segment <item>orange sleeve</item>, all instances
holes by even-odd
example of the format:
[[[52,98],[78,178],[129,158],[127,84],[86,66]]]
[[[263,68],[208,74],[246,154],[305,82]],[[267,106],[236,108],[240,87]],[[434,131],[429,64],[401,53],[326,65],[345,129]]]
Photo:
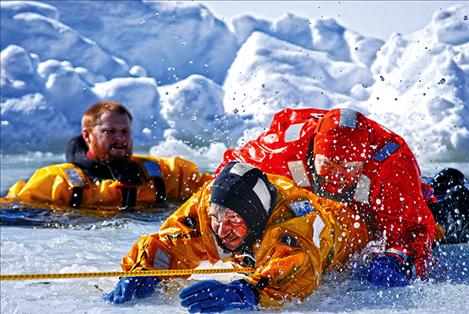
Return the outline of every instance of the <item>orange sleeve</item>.
[[[276,217],[280,222],[268,228],[256,254],[256,272],[245,278],[259,289],[261,305],[265,307],[277,307],[296,299],[302,300],[311,294],[318,286],[325,272],[341,268],[354,252],[360,251],[367,242],[367,230],[366,225],[361,219],[355,220],[350,209],[342,204],[334,201],[321,199],[309,192],[300,189],[295,195],[294,201],[305,199],[306,193],[313,210],[303,216],[290,218],[282,221],[280,216]],[[275,212],[289,212],[288,202],[284,202]]]
[[[122,260],[121,265],[124,271],[162,269],[191,269],[197,267],[202,261],[207,260],[214,263],[218,260],[218,254],[209,227],[207,214],[208,196],[203,189],[187,201],[164,222],[158,233],[151,235],[142,236],[132,247],[129,252]]]
[[[20,181],[11,187],[5,201],[18,201],[33,206],[56,208],[61,208],[69,205],[72,192],[65,175],[61,167],[54,165],[37,169],[27,182]]]
[[[166,185],[166,196],[170,199],[185,200],[201,189],[203,184],[212,178],[211,174],[199,170],[196,164],[188,160],[178,157],[165,158],[159,157],[154,159],[160,164],[162,175]]]
[[[431,254],[431,249],[435,234],[435,222],[432,214],[427,204],[423,198],[418,167],[413,159],[404,155],[390,156],[388,163],[383,166],[382,173],[380,173],[380,182],[376,185],[374,199],[380,199],[380,203],[376,202],[373,211],[376,215],[374,229],[386,232],[386,249],[394,249],[415,256],[415,264],[417,271],[417,275],[421,276],[425,274],[426,270],[426,266]]]

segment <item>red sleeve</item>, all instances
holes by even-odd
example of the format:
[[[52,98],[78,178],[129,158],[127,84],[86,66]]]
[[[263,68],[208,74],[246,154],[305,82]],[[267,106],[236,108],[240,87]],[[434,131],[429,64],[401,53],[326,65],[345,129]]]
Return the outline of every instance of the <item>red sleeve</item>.
[[[376,177],[377,182],[374,186],[372,196],[374,198],[372,204],[376,219],[375,220],[376,230],[383,230],[386,240],[387,249],[394,249],[412,255],[416,258],[415,263],[417,275],[421,276],[425,274],[426,268],[426,262],[430,259],[432,243],[434,239],[434,233],[435,223],[432,214],[425,201],[422,194],[422,189],[418,167],[414,159],[405,155],[397,154],[397,156],[391,156],[383,165],[380,172]]]
[[[238,150],[230,149],[225,152],[223,160],[215,172],[215,176],[229,161],[239,160],[249,163],[259,168],[265,172],[283,175],[292,178],[288,168],[288,161],[305,160],[317,122],[327,111],[325,110],[311,108],[301,109],[293,109],[287,108],[276,113],[269,128],[257,138],[248,142]],[[288,137],[289,128],[295,125],[300,126],[297,136]]]

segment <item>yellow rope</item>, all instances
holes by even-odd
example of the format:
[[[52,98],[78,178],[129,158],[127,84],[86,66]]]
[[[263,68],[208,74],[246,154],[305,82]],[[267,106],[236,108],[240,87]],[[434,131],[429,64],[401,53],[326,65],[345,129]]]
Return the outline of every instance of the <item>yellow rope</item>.
[[[255,270],[251,268],[215,268],[213,269],[187,269],[165,270],[151,270],[145,271],[123,272],[93,272],[71,273],[61,273],[39,274],[18,274],[0,275],[0,281],[9,280],[26,280],[49,279],[60,279],[83,278],[112,277],[126,277],[149,276],[167,277],[197,274],[231,273],[249,273]]]

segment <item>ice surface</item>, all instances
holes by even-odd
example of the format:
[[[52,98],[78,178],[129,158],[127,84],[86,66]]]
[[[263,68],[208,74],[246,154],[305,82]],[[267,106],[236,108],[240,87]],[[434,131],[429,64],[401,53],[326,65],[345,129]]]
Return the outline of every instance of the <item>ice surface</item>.
[[[160,221],[145,222],[118,218],[108,218],[94,221],[86,227],[50,228],[1,227],[1,264],[2,274],[21,273],[53,273],[76,272],[119,271],[119,263],[121,258],[140,235],[156,231],[161,225]],[[296,313],[394,313],[463,313],[469,306],[468,294],[469,290],[469,245],[446,245],[441,254],[446,260],[446,269],[441,271],[438,276],[427,281],[418,281],[410,286],[402,288],[382,289],[350,278],[348,273],[331,274],[327,276],[318,290],[303,302],[295,302],[287,305],[281,312]],[[36,312],[59,313],[67,312],[118,313],[150,312],[157,313],[186,313],[179,304],[178,291],[195,280],[214,279],[223,281],[236,279],[235,276],[227,275],[223,276],[199,275],[194,277],[189,281],[180,281],[176,284],[167,285],[165,293],[160,290],[155,296],[145,299],[135,300],[120,306],[104,302],[100,297],[106,292],[111,291],[118,279],[112,278],[46,280],[11,282],[2,282],[1,297],[2,313],[29,313]],[[265,313],[276,313],[266,309]],[[207,262],[203,267],[211,266]]]

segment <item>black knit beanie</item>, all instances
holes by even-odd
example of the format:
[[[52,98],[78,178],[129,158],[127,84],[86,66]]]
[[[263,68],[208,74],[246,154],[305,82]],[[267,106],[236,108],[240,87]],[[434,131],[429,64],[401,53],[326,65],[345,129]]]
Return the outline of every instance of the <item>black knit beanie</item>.
[[[259,239],[265,231],[265,226],[276,203],[276,188],[269,182],[265,173],[258,169],[246,163],[238,162],[229,162],[222,170],[216,178],[213,184],[210,201],[228,208],[234,211],[244,219],[251,232],[249,238],[253,240]]]

